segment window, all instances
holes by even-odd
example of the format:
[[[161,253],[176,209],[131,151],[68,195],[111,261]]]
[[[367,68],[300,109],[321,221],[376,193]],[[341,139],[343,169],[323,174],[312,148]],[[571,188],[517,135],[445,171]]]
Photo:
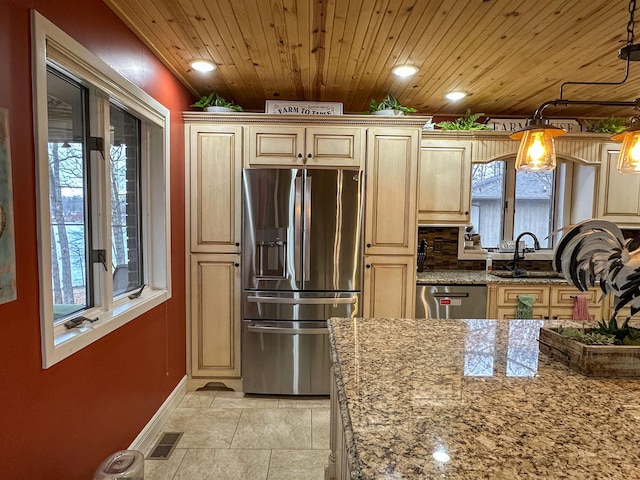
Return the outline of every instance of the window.
[[[519,234],[526,231],[531,232],[538,238],[541,248],[548,249],[553,248],[553,239],[550,235],[560,222],[555,220],[556,212],[563,212],[559,203],[561,196],[556,195],[561,180],[564,176],[565,164],[559,164],[556,170],[548,172],[520,172],[515,170],[514,161],[495,161],[487,164],[473,164],[472,169],[472,195],[471,222],[474,227],[474,232],[480,234],[483,248],[496,248],[501,240],[515,240]],[[533,240],[529,235],[522,238],[529,248],[533,248]]]
[[[37,13],[33,11],[34,101],[38,186],[41,324],[43,353],[43,366],[47,368],[170,298],[168,178],[167,146],[169,119],[168,110],[125,79]]]

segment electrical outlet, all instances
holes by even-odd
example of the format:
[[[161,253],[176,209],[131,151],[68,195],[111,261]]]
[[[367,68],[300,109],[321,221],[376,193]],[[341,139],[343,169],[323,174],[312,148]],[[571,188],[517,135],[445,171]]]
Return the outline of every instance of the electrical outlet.
[[[433,251],[436,252],[442,251],[442,239],[434,239],[433,244]]]

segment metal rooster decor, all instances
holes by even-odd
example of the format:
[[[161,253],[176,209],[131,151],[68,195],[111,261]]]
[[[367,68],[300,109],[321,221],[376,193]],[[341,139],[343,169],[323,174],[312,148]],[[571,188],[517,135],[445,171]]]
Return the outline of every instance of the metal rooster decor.
[[[640,310],[640,248],[630,252],[628,246],[632,239],[625,239],[619,227],[611,222],[600,220],[586,220],[570,228],[560,241],[556,250],[554,260],[554,267],[556,271],[563,274],[565,279],[581,291],[585,291],[598,282],[604,295],[611,293],[615,298],[614,309],[610,322],[616,322],[616,316],[622,307],[630,305],[631,317]],[[628,317],[625,322],[625,326],[629,321]]]

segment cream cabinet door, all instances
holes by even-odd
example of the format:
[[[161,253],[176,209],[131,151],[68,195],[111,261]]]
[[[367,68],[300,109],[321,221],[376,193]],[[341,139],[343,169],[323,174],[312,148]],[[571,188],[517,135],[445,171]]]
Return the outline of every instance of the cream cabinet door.
[[[306,155],[305,148],[305,128],[293,126],[249,126],[247,136],[247,149],[246,166],[275,166],[290,167],[303,166]]]
[[[245,164],[250,167],[272,166],[277,167],[300,167],[304,166],[323,167],[350,167],[361,168],[365,146],[365,129],[361,127],[307,127],[273,126],[252,126],[248,128],[247,144],[248,155]]]
[[[598,218],[610,221],[620,225],[635,225],[640,223],[640,178],[639,174],[621,173],[617,170],[617,162],[620,148],[620,144],[604,144],[602,148],[597,212]]]
[[[305,165],[317,167],[354,167],[360,169],[365,149],[365,132],[363,128],[335,127],[310,127],[306,129],[305,158]]]
[[[369,130],[367,141],[366,187],[365,204],[365,254],[395,254],[414,255],[416,250],[417,234],[416,210],[417,162],[419,147],[419,129],[374,128]]]
[[[241,178],[242,156],[242,127],[189,125],[188,130],[187,156],[189,163],[189,178],[187,186],[187,198],[189,202],[190,234],[190,247],[192,252],[239,253],[241,233]]]
[[[191,377],[240,377],[240,322],[241,318],[240,285],[240,255],[218,254],[193,254],[190,260],[190,284],[191,300],[190,304],[191,370]]]
[[[365,262],[363,292],[363,316],[375,318],[413,318],[415,314],[416,265],[414,256],[365,256]]]
[[[452,225],[468,225],[470,218],[472,141],[425,140],[421,142],[418,174],[419,178],[418,187],[418,223],[423,224]]]

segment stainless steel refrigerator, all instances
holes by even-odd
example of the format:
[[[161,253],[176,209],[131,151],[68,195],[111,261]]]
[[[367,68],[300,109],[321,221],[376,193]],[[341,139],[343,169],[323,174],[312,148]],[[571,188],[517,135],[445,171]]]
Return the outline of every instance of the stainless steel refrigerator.
[[[331,316],[348,317],[358,315],[358,300],[361,287],[361,174],[358,170],[340,169],[246,169],[243,173],[243,294],[242,357],[243,389],[247,393],[302,395],[328,395],[330,366],[327,321]]]

